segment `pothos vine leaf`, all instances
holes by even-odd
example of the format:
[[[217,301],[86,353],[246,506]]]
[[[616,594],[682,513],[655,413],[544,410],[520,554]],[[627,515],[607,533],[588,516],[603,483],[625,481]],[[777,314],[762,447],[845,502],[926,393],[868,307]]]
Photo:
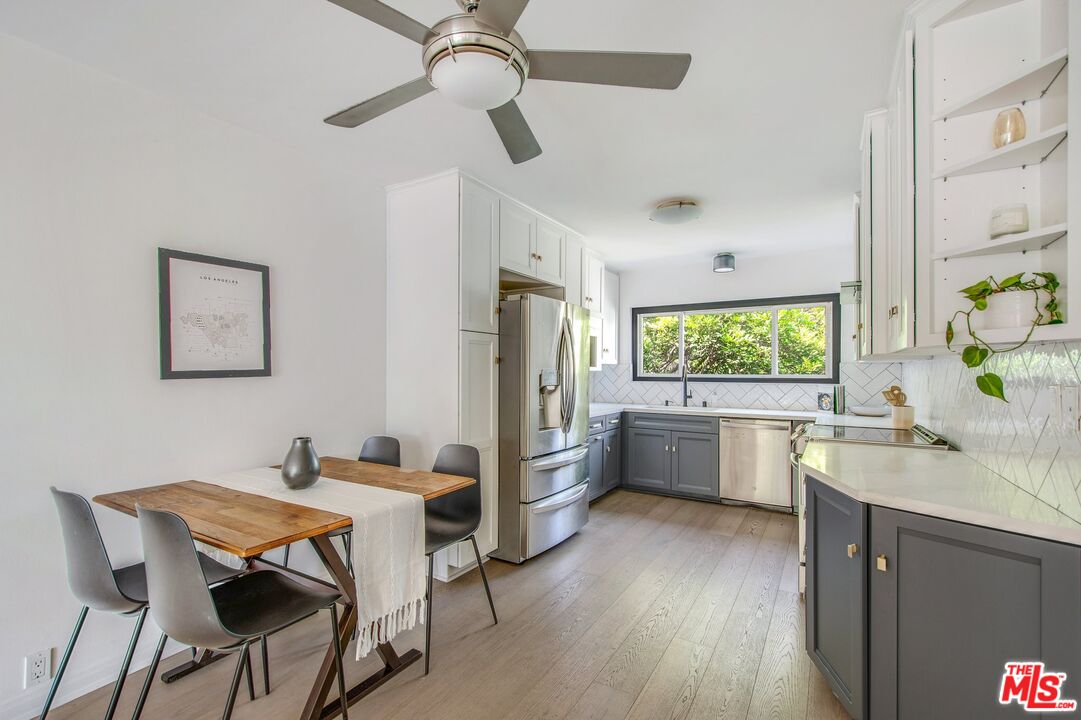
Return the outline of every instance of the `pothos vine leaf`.
[[[950,347],[954,339],[955,334],[952,321],[948,321],[946,327],[946,344],[948,349],[953,349]]]
[[[974,345],[970,345],[963,350],[962,357],[962,361],[970,368],[976,368],[983,364],[989,355],[989,350]]]
[[[986,395],[1000,399],[1008,403],[1004,395],[1004,387],[1001,377],[993,373],[985,373],[976,377],[976,384],[978,389]]]

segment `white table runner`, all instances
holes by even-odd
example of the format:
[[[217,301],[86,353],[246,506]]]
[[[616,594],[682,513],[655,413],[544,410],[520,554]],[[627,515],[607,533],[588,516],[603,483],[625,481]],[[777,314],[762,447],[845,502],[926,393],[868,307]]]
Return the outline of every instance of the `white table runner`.
[[[390,642],[398,633],[409,630],[425,618],[426,572],[424,510],[423,496],[321,477],[315,485],[303,490],[290,490],[283,485],[279,469],[259,468],[197,479],[202,482],[352,517],[353,522],[352,561],[358,597],[358,628],[357,659],[364,657],[379,643]]]

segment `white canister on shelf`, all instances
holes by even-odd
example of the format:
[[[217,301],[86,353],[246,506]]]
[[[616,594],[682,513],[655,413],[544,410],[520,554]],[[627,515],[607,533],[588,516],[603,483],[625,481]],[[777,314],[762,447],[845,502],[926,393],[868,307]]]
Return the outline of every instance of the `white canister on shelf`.
[[[915,412],[913,406],[906,405],[896,406],[891,406],[892,422],[892,428],[902,430],[910,430],[915,424]]]
[[[990,235],[992,239],[1011,234],[1028,232],[1030,228],[1028,205],[1023,203],[999,206],[993,210],[990,223]]]

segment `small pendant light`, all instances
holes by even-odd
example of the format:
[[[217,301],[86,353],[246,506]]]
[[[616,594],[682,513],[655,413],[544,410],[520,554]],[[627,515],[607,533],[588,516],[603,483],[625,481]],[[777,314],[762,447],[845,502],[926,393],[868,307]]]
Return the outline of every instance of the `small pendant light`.
[[[716,273],[727,273],[735,271],[735,256],[731,253],[720,253],[715,255],[713,263],[713,271]]]

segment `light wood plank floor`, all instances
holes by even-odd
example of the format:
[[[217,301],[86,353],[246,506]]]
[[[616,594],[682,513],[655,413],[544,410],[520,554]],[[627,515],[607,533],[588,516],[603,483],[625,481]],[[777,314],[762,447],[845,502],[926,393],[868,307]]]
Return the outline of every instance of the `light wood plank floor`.
[[[803,649],[803,606],[797,594],[796,518],[764,511],[617,491],[592,505],[590,524],[573,539],[520,567],[492,560],[487,565],[500,618],[499,626],[492,626],[478,572],[436,589],[432,673],[425,679],[421,662],[352,708],[354,716],[366,718],[635,719],[810,719],[847,717]],[[272,694],[263,697],[256,658],[257,698],[251,703],[242,688],[234,717],[240,720],[296,718],[329,638],[329,620],[324,613],[271,638]],[[170,685],[155,683],[144,718],[199,719],[220,717],[232,665],[228,659]],[[57,718],[101,718],[110,689],[104,688],[58,708],[49,716]],[[118,717],[129,717],[144,671],[130,676]],[[348,662],[347,675],[354,681],[374,670],[378,661]],[[397,650],[423,646],[423,627],[396,640]],[[163,662],[163,668],[179,664],[188,656],[183,652]]]

